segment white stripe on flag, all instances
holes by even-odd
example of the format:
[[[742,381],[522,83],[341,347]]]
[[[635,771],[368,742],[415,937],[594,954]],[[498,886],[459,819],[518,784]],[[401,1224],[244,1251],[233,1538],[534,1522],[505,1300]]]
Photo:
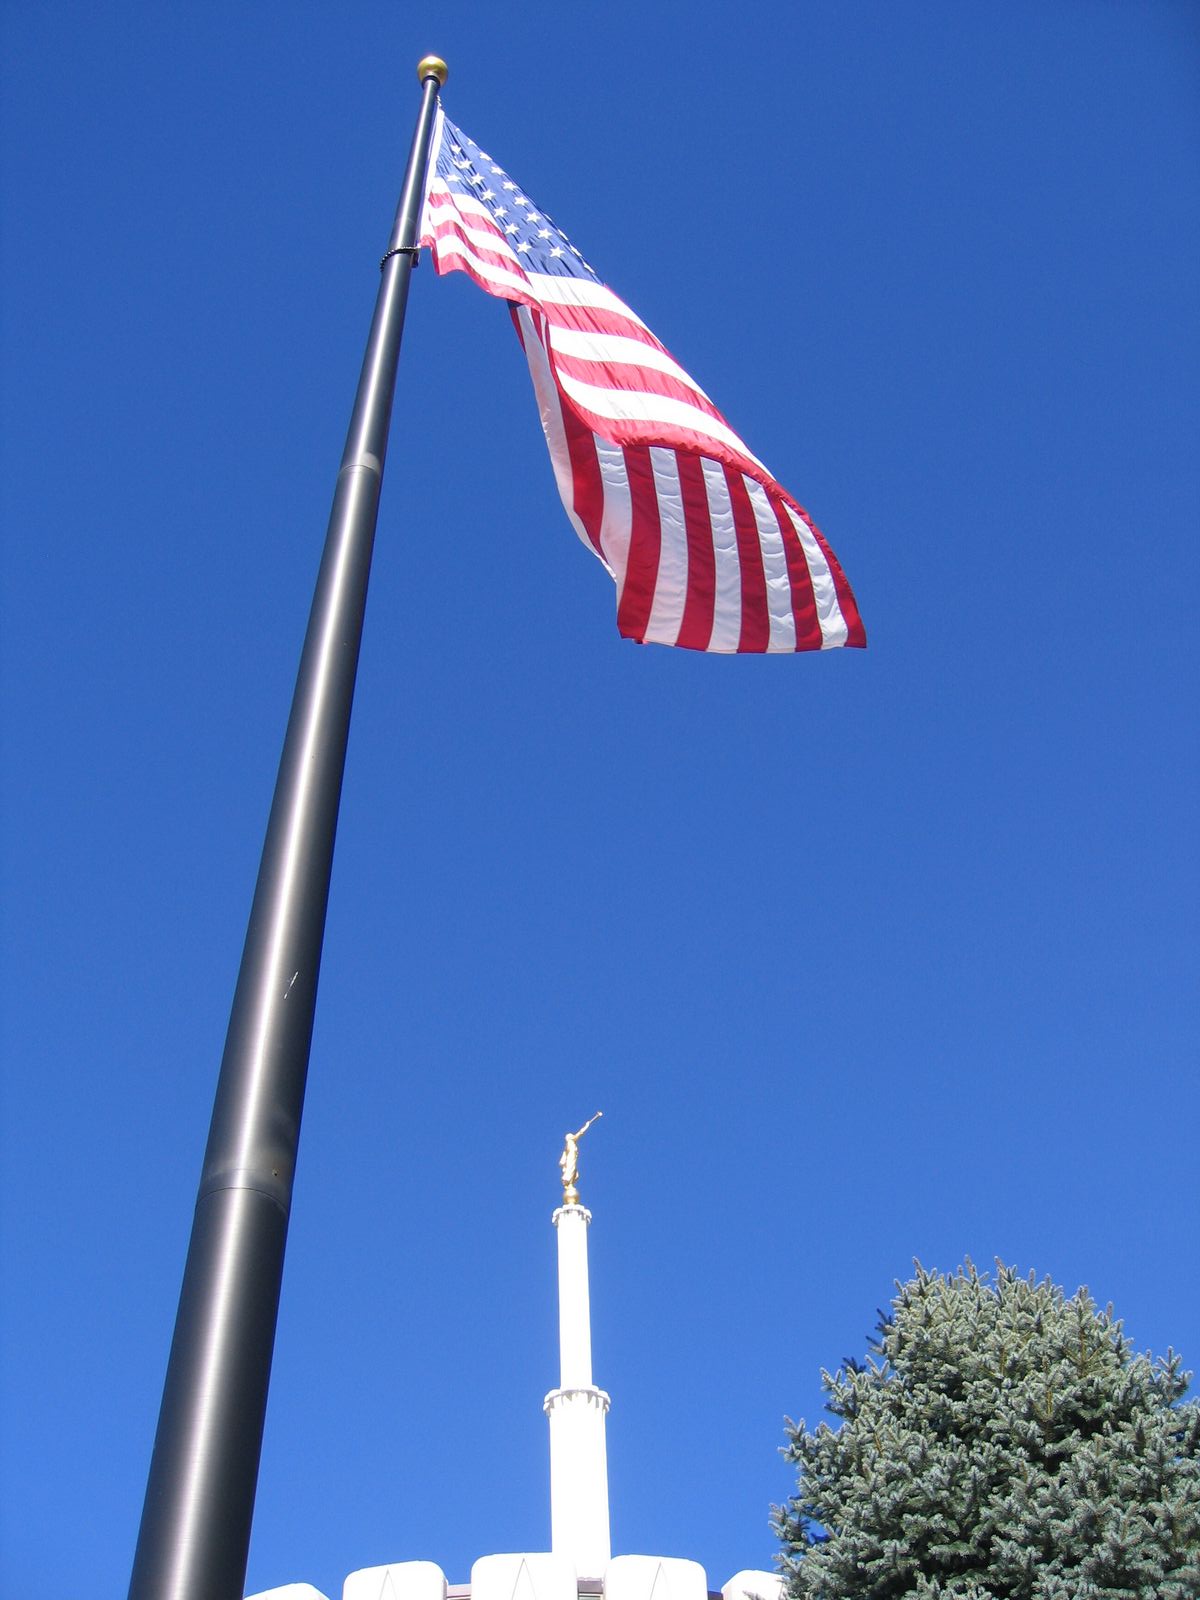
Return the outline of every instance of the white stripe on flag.
[[[436,174],[437,163],[444,135],[445,114],[440,103],[436,110],[427,165],[426,188],[419,228],[419,237],[423,242],[427,229],[427,217],[431,196],[434,189],[441,186],[441,181]]]
[[[459,257],[470,265],[471,269],[488,283],[496,285],[501,298],[510,298],[514,294],[524,299],[528,293],[528,285],[526,279],[482,259],[466,244],[454,237],[444,237],[435,241],[436,255],[440,271],[452,270],[446,264],[448,257]]]
[[[647,326],[623,301],[605,286],[589,279],[533,272],[529,274],[531,288],[541,301],[548,305],[559,304],[608,311],[629,320],[649,333]]]
[[[451,205],[433,205],[427,213],[431,231],[442,225],[456,225],[474,248],[504,257],[517,270],[523,272],[518,259],[505,238],[493,227],[473,225],[460,209]],[[439,248],[444,248],[444,244],[439,243]]]
[[[640,367],[659,371],[672,377],[704,399],[710,399],[700,387],[665,350],[626,336],[579,331],[555,326],[552,338],[553,347],[556,352],[578,359],[603,363],[610,366]]]
[[[706,412],[674,397],[648,394],[627,390],[615,390],[581,382],[561,372],[556,368],[559,383],[569,398],[594,415],[615,421],[686,429],[715,443],[723,445],[754,465],[762,466],[732,429]],[[553,355],[558,330],[551,325],[550,340]]]
[[[781,531],[766,492],[755,480],[743,475],[758,531],[765,577],[769,625],[769,652],[793,652],[796,647],[796,634],[790,581]]]
[[[436,178],[430,185],[430,196],[448,204],[464,215],[474,215],[493,228],[497,227],[495,215],[486,205],[462,187],[452,188],[448,182],[441,178]]]
[[[651,446],[649,452],[654,478],[660,528],[660,551],[654,598],[645,633],[645,641],[675,645],[682,621],[687,597],[688,555],[686,522],[675,451],[659,446]]]
[[[431,186],[427,205],[435,220],[444,222],[457,219],[463,228],[476,232],[483,231],[493,236],[516,258],[506,234],[491,211],[469,194],[452,190],[440,182]]]
[[[715,598],[712,634],[708,648],[713,651],[736,652],[741,637],[741,575],[732,505],[723,468],[715,462],[701,456],[700,463],[703,471],[711,521],[715,564]]]
[[[622,448],[593,434],[603,490],[603,512],[600,538],[605,560],[616,581],[619,604],[626,573],[632,529],[632,496]]]
[[[547,356],[536,329],[529,309],[522,305],[517,308],[522,336],[543,428],[560,497],[574,529],[582,542],[593,555],[599,555],[574,508],[574,488],[573,473],[560,409],[561,401],[551,373]]]
[[[818,542],[805,521],[785,501],[784,508],[795,528],[803,549],[811,580],[822,639],[822,649],[843,646],[848,636],[848,629],[837,599],[836,590],[828,564]]]

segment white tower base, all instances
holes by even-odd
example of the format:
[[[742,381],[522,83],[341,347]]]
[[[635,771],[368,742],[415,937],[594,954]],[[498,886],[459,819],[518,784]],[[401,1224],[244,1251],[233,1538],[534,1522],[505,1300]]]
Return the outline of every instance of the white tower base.
[[[580,1577],[602,1579],[611,1556],[606,1440],[606,1417],[610,1403],[609,1395],[592,1383],[587,1239],[590,1211],[571,1200],[552,1214],[557,1233],[560,1346],[560,1387],[547,1394],[544,1404],[550,1426],[552,1552],[571,1561]]]
[[[552,1390],[543,1401],[550,1428],[552,1551],[569,1557],[581,1577],[602,1578],[611,1556],[605,1422],[610,1403],[610,1395],[594,1386]]]

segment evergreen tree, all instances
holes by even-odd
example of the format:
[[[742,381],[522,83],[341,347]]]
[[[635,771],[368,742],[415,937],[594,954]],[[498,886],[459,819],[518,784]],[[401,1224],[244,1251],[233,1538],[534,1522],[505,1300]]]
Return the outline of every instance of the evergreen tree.
[[[1200,1405],[1181,1402],[1189,1381],[1173,1353],[1158,1362],[1133,1352],[1110,1308],[1101,1312],[1084,1289],[1068,1300],[1059,1288],[1000,1266],[994,1283],[968,1263],[951,1278],[919,1268],[882,1317],[866,1363],[846,1360],[836,1374],[821,1375],[836,1427],[788,1423],[787,1457],[799,1466],[798,1492],[787,1506],[774,1508],[788,1593],[797,1600],[1117,1600],[1200,1600]]]

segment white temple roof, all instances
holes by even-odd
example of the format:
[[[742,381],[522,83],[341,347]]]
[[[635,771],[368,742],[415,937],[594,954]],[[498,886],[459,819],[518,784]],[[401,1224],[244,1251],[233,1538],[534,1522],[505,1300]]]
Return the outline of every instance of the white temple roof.
[[[429,1561],[402,1561],[352,1572],[344,1581],[341,1600],[574,1600],[595,1596],[602,1600],[782,1600],[783,1581],[779,1574],[750,1569],[739,1571],[718,1591],[709,1590],[704,1568],[695,1561],[678,1558],[638,1555],[614,1556],[601,1578],[580,1578],[566,1558],[546,1552],[489,1555],[474,1562],[470,1584],[450,1584],[441,1568]],[[295,1583],[258,1593],[247,1600],[331,1600],[309,1584]]]

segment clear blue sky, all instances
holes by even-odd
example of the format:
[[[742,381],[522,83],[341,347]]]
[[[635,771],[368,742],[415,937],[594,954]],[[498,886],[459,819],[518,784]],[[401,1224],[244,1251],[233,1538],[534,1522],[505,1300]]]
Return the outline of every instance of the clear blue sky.
[[[351,741],[248,1587],[306,1579],[333,1596],[356,1566],[426,1556],[463,1581],[475,1556],[549,1542],[546,1390],[556,1382],[552,1211],[562,1131],[604,1107],[587,1145],[597,1377],[614,1395],[609,1434],[615,1548],[695,1556],[715,1583],[772,1557],[767,1507],[788,1493],[783,1414],[819,1416],[819,1368],[859,1352],[896,1276],[996,1256],[1114,1302],[1137,1344],[1198,1362],[1196,670],[1200,13],[1185,1],[781,5],[16,4],[3,7],[4,1043],[1,1591],[30,1600],[125,1593],[213,1089],[312,580],[417,98],[414,61],[431,48],[450,61],[447,110],[553,214],[819,521],[857,588],[871,647],[819,657],[721,660],[621,642],[608,579],[573,537],[558,503],[521,354],[503,309],[463,279],[414,279]]]

